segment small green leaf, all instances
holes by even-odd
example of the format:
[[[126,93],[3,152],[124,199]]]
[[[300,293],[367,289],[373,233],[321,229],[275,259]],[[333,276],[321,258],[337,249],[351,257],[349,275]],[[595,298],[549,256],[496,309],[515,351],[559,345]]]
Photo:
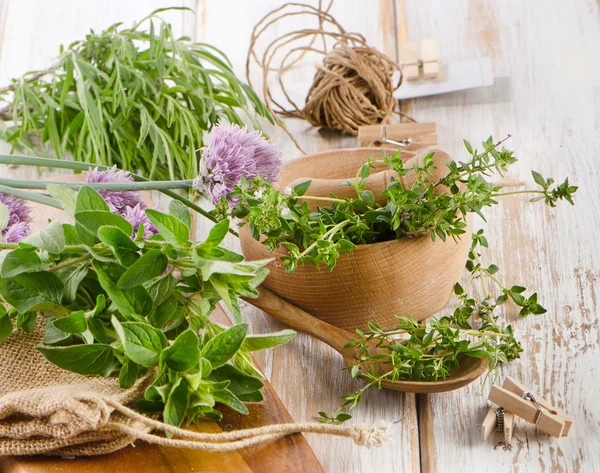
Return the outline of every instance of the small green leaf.
[[[463,144],[464,142],[465,147],[469,153],[469,154],[473,155],[473,150],[471,145],[470,142],[465,139],[463,139]]]
[[[126,359],[120,371],[119,376],[119,385],[122,389],[126,389],[132,387],[137,379],[140,371],[140,367],[135,363],[129,359]]]
[[[168,258],[159,250],[153,250],[149,251],[128,268],[118,281],[117,286],[121,289],[128,289],[137,286],[164,273],[168,265]]]
[[[177,284],[177,280],[170,274],[169,274],[159,279],[154,281],[149,284],[145,286],[149,294],[152,298],[155,306],[159,305],[169,298],[173,293]]]
[[[151,297],[143,286],[137,286],[131,289],[118,289],[116,282],[126,270],[118,264],[104,263],[94,259],[94,267],[100,283],[102,287],[107,293],[111,300],[126,319],[131,320],[137,320],[139,315],[147,315],[151,313],[153,307],[153,303]]]
[[[26,237],[22,242],[42,250],[48,251],[50,253],[60,253],[64,250],[65,244],[65,240],[64,231],[61,223],[57,221],[54,221],[42,229]]]
[[[115,368],[115,359],[113,349],[110,345],[98,344],[92,344],[90,345],[79,345],[64,347],[36,347],[42,354],[48,360],[60,368],[83,375],[99,375],[108,376]]]
[[[163,418],[165,423],[176,426],[179,426],[183,423],[189,403],[189,388],[184,379],[179,378],[175,383],[168,397],[163,413]]]
[[[312,180],[307,180],[298,184],[293,187],[293,193],[297,196],[301,196],[305,195],[308,190],[311,186]]]
[[[208,235],[207,239],[203,242],[202,247],[209,247],[213,248],[218,246],[223,241],[227,234],[229,230],[229,220],[223,220],[212,227]]]
[[[339,239],[336,244],[339,251],[344,252],[350,252],[357,248],[355,244],[354,244],[350,241],[346,239]]]
[[[188,228],[191,228],[192,221],[191,220],[191,215],[188,207],[184,205],[184,204],[177,200],[172,200],[169,205],[169,214],[183,222]]]
[[[369,190],[363,190],[361,191],[360,192],[360,196],[361,200],[365,202],[369,207],[373,207],[375,203],[375,198],[373,192]]]
[[[371,173],[371,169],[369,165],[367,164],[363,164],[361,167],[359,172],[362,179],[365,179],[369,177]]]
[[[65,333],[59,330],[55,327],[53,322],[56,320],[54,317],[47,318],[45,334],[43,340],[44,345],[62,345],[60,346],[77,344],[78,341],[75,335]]]
[[[64,288],[63,304],[68,304],[74,301],[80,284],[88,274],[89,270],[89,261],[84,261],[77,264],[71,264],[54,272],[59,278],[63,282]]]
[[[160,353],[167,345],[167,340],[163,333],[159,330],[146,323],[140,322],[131,322],[119,323],[117,319],[113,316],[112,323],[120,339],[127,357],[136,363],[143,366],[149,367],[158,365]]]
[[[149,317],[149,321],[151,325],[157,328],[161,329],[168,325],[178,314],[180,308],[179,303],[177,299],[171,298],[166,300],[157,306],[155,308],[152,312]]]
[[[247,374],[230,364],[226,364],[214,370],[207,375],[209,380],[218,382],[229,381],[228,389],[238,397],[253,393],[260,390],[264,384],[261,380],[253,376]]]
[[[296,332],[294,330],[286,329],[279,332],[262,335],[248,335],[245,339],[242,345],[242,350],[252,352],[275,347],[288,342],[296,336]]]
[[[223,365],[232,358],[242,345],[246,336],[248,328],[248,324],[242,323],[233,326],[209,340],[203,348],[200,356],[207,359],[211,364],[213,368],[217,368]]]
[[[130,237],[125,234],[120,228],[112,226],[104,226],[99,228],[98,233],[99,240],[112,248],[114,254],[121,264],[126,267],[130,266],[137,261],[139,248]]]
[[[46,188],[50,195],[56,200],[60,203],[63,209],[67,214],[73,218],[75,214],[76,208],[76,204],[78,196],[74,190],[64,186],[55,184],[48,184]]]
[[[544,188],[546,188],[546,181],[542,175],[537,172],[532,170],[531,172],[535,182],[539,185]]]
[[[99,193],[90,187],[84,186],[79,191],[77,195],[74,217],[75,212],[86,211],[104,211],[109,212],[110,208]]]
[[[18,314],[16,325],[17,328],[21,328],[24,332],[29,333],[33,333],[37,319],[37,312],[33,311],[29,312],[23,313]]]
[[[79,334],[85,332],[87,329],[87,324],[84,311],[77,311],[68,316],[56,319],[53,323],[56,328],[63,332],[71,334]]]
[[[91,234],[97,237],[100,227],[107,226],[117,227],[121,230],[128,236],[132,235],[133,229],[131,223],[121,216],[108,211],[88,210],[84,211],[78,211],[75,215],[75,221]]]
[[[189,241],[190,230],[184,222],[173,216],[165,214],[153,209],[146,209],[146,214],[150,220],[158,230],[160,234],[166,242],[176,246],[183,245]]]
[[[60,304],[64,293],[64,285],[60,279],[53,272],[34,272],[30,273],[22,273],[13,277],[12,280],[33,294],[44,299],[55,303]]]
[[[246,407],[232,392],[227,389],[222,390],[214,391],[211,393],[216,401],[226,405],[236,411],[240,413],[245,415],[249,413],[248,409]]]
[[[189,370],[198,363],[200,353],[198,336],[191,330],[186,330],[177,337],[171,345],[160,354],[160,364],[166,364],[166,366],[174,371],[180,372]]]
[[[3,278],[10,278],[21,273],[26,272],[39,271],[46,266],[42,264],[40,259],[36,252],[30,250],[16,249],[9,252],[3,260],[0,273]]]
[[[11,320],[6,311],[0,316],[0,343],[2,342],[10,336],[13,330],[13,325]]]

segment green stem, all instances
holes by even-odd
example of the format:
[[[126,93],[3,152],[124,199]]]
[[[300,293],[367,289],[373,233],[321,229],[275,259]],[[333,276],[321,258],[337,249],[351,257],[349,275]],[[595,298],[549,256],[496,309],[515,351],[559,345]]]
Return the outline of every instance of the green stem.
[[[350,220],[345,220],[336,225],[329,230],[324,234],[322,236],[320,239],[315,241],[300,254],[299,257],[300,258],[304,257],[307,254],[318,244],[318,241],[322,240],[329,236],[334,234],[339,228],[341,228],[346,225],[349,221]],[[329,241],[332,238],[328,238]]]
[[[342,199],[316,196],[298,196],[299,199],[312,200],[322,200],[326,201],[335,202],[345,203],[346,201]]]
[[[19,248],[19,247],[18,243],[4,243],[0,242],[0,250],[5,250],[9,249],[10,250]]]
[[[54,266],[48,268],[47,271],[51,272],[54,271],[82,262],[86,261],[92,258],[90,254],[87,254],[82,256],[66,260]]]
[[[514,191],[502,193],[491,194],[491,197],[498,197],[511,195],[524,194],[545,194],[545,192],[544,191],[534,190],[525,190],[521,191]]]
[[[58,201],[52,198],[38,193],[25,191],[2,185],[0,185],[0,193],[13,196],[22,199],[39,203],[49,206],[57,208],[62,210],[62,208]]]
[[[485,269],[481,268],[480,271],[484,272],[489,278],[497,284],[500,288],[504,289],[504,285],[490,273]]]
[[[3,185],[15,188],[28,189],[46,189],[48,185],[53,184],[75,189],[79,189],[84,186],[99,189],[113,191],[140,191],[174,189],[188,189],[192,187],[193,180],[166,181],[128,182],[124,183],[120,182],[99,182],[91,183],[81,182],[22,180],[0,178],[0,185]]]
[[[57,159],[22,156],[0,155],[0,164],[13,165],[18,165],[67,169],[78,171],[86,171],[93,168],[97,168],[101,170],[107,170],[111,167],[97,164],[67,161]],[[177,193],[167,189],[159,191],[174,199],[179,201],[191,209],[213,222],[218,224],[218,220],[213,216],[193,202]],[[129,174],[137,181],[147,182],[149,179],[133,173]],[[229,232],[235,236],[239,236],[239,234],[230,228]]]

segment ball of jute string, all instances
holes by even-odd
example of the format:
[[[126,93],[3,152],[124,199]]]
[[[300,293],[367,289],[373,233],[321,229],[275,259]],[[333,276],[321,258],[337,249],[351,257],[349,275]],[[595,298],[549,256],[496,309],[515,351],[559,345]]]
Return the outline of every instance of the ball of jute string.
[[[390,117],[395,107],[395,100],[393,96],[395,88],[393,81],[394,66],[388,59],[372,48],[350,47],[343,43],[337,43],[331,52],[327,54],[323,60],[323,65],[319,67],[307,96],[305,105],[302,111],[302,116],[313,125],[356,135],[360,126],[379,123]]]
[[[318,7],[296,3],[288,3],[272,11],[260,20],[253,29],[246,65],[247,80],[251,84],[251,65],[253,59],[262,71],[263,87],[263,97],[268,110],[273,114],[304,119],[313,125],[355,135],[359,126],[379,123],[388,119],[393,112],[396,104],[393,93],[402,83],[401,66],[368,44],[362,35],[345,31],[329,12],[333,0],[325,9],[320,2]],[[283,76],[309,52],[323,55],[323,61],[319,66],[307,96],[305,105],[301,107],[294,102],[287,91]],[[275,25],[287,17],[296,20],[298,16],[317,17],[319,26],[314,29],[304,29],[285,33],[273,39],[259,55],[257,45],[259,38]],[[270,74],[276,74],[277,80],[287,104],[283,105],[275,100],[269,85]],[[299,149],[303,151],[298,142],[281,121],[279,121],[285,131]],[[328,48],[328,40],[336,42],[332,49]],[[297,45],[308,40],[308,44]],[[395,72],[399,78],[394,81]],[[322,43],[322,47],[317,47],[317,43]]]

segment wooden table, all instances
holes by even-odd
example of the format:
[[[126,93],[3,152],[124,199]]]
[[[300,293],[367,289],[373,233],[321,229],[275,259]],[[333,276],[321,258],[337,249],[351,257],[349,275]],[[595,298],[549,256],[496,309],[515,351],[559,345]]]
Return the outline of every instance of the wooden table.
[[[563,204],[554,211],[516,196],[507,198],[489,214],[486,230],[492,247],[486,258],[500,266],[503,279],[537,289],[548,313],[519,321],[513,308],[506,315],[524,341],[522,360],[502,369],[501,375],[511,375],[542,393],[577,419],[571,436],[558,440],[546,437],[524,423],[518,423],[512,450],[495,449],[493,441],[481,442],[479,428],[486,406],[482,381],[452,393],[418,397],[390,392],[371,392],[354,414],[353,422],[395,421],[391,443],[375,450],[362,449],[343,439],[306,436],[327,472],[557,472],[600,471],[600,339],[598,321],[600,298],[600,192],[597,156],[600,151],[600,73],[597,48],[600,41],[599,4],[591,0],[542,0],[493,2],[482,0],[382,0],[378,1],[338,0],[332,12],[348,31],[361,31],[370,42],[395,57],[399,43],[435,37],[444,61],[491,57],[497,84],[493,87],[416,100],[402,107],[420,121],[437,121],[441,148],[456,156],[463,156],[462,137],[476,143],[490,136],[514,135],[510,143],[521,163],[506,178],[517,190],[525,180],[531,186],[530,168],[561,179],[567,176],[580,186],[575,209]],[[59,45],[82,37],[90,27],[98,30],[117,20],[128,23],[165,4],[187,5],[197,11],[196,16],[184,13],[166,14],[176,31],[213,44],[227,53],[242,77],[251,27],[282,0],[171,0],[95,0],[0,0],[0,83],[27,70],[50,65]],[[263,354],[259,360],[271,382],[297,421],[311,420],[319,410],[332,411],[338,406],[340,396],[358,386],[341,371],[343,361],[327,346],[301,334],[291,344]],[[321,133],[302,122],[290,121],[288,125],[308,152],[358,144],[356,139]],[[247,305],[243,313],[256,332],[282,329],[282,325]],[[281,130],[274,130],[273,139],[283,147],[287,160],[300,155]],[[10,175],[32,175],[22,171],[10,171]]]

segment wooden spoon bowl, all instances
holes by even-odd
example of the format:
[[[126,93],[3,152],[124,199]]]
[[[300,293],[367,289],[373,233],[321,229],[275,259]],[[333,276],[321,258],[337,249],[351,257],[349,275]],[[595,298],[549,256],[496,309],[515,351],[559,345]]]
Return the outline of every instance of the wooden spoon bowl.
[[[322,341],[332,347],[342,355],[347,365],[354,365],[356,361],[356,353],[354,349],[344,347],[355,335],[351,332],[331,325],[311,315],[286,301],[282,298],[261,287],[259,291],[259,297],[254,299],[246,298],[246,301],[296,330],[304,332]],[[488,367],[488,360],[464,356],[459,358],[459,365],[451,370],[450,376],[436,381],[406,381],[402,380],[394,381],[384,380],[381,385],[387,389],[405,392],[418,393],[436,393],[449,391],[461,388],[471,383],[480,377]]]

